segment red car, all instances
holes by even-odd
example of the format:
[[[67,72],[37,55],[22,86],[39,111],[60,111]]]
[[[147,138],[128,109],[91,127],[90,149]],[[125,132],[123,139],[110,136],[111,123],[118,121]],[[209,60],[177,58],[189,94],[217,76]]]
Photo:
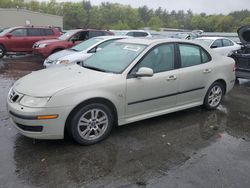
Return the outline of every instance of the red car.
[[[19,52],[32,52],[32,47],[34,43],[40,40],[51,39],[58,38],[61,34],[61,33],[57,28],[47,27],[37,27],[31,26],[33,27],[26,26],[22,26],[24,27],[13,27],[3,30],[0,34],[0,58],[7,54]]]
[[[33,53],[44,57],[46,58],[47,57],[51,54],[59,51],[65,49],[70,48],[75,45],[78,44],[83,41],[93,37],[100,36],[111,35],[115,35],[111,32],[102,30],[84,29],[77,29],[75,30],[71,30],[67,32],[61,36],[57,39],[51,40],[44,40],[36,42],[33,47]]]

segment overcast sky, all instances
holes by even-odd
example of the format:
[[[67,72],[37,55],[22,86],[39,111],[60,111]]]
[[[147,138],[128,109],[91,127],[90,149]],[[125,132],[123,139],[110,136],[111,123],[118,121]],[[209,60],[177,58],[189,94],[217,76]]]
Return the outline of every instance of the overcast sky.
[[[226,14],[232,11],[246,9],[250,9],[250,0],[90,0],[91,4],[97,5],[104,1],[107,2],[114,2],[122,4],[130,5],[133,7],[137,7],[145,5],[149,6],[148,7],[156,9],[160,6],[165,9],[170,10],[168,11],[175,10],[186,10],[190,9],[194,12],[197,13],[204,12],[210,14]],[[68,1],[73,2],[82,1],[80,0],[55,0],[58,2]],[[48,0],[38,0],[41,1],[50,1]]]

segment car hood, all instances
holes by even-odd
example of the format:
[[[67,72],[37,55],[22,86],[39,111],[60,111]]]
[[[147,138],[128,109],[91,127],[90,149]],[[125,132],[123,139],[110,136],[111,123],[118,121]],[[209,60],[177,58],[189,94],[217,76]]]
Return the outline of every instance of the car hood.
[[[64,57],[72,54],[77,53],[77,52],[70,49],[67,49],[54,53],[47,58],[48,59],[51,61],[54,61],[60,59],[58,58],[63,58]]]
[[[240,27],[237,31],[239,38],[242,44],[246,44],[250,43],[250,25],[248,25]]]
[[[85,68],[78,65],[71,65],[50,69],[45,69],[38,71],[32,72],[31,74],[27,75],[16,81],[13,87],[19,93],[31,96],[38,97],[47,97],[52,96],[56,93],[60,91],[71,87],[72,86],[77,85],[82,86],[100,81],[102,82],[108,78],[113,74],[96,71]]]
[[[43,40],[36,42],[37,45],[42,44],[49,44],[57,42],[63,42],[63,40],[57,39],[51,39],[47,40]]]
[[[59,58],[59,60],[68,60],[72,63],[74,63],[78,61],[83,61],[85,60],[92,55],[94,54],[92,53],[86,53],[83,51],[81,52],[77,52],[70,54],[67,55],[63,57]]]

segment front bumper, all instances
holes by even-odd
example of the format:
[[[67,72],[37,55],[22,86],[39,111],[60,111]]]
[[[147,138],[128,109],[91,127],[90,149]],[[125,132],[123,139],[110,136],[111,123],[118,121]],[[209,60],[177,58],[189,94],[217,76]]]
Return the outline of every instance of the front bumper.
[[[7,103],[7,109],[9,114],[11,118],[14,123],[15,128],[19,131],[18,132],[25,136],[32,138],[39,139],[63,139],[64,137],[64,131],[66,120],[69,114],[72,109],[72,107],[66,107],[44,108],[31,108],[22,106],[18,103],[11,103],[9,100]],[[35,117],[42,115],[49,115],[51,114],[57,114],[58,116],[57,118],[53,119],[43,119],[39,120]]]
[[[39,56],[45,58],[49,56],[50,54],[50,50],[49,52],[48,48],[32,48],[32,53],[37,56]]]

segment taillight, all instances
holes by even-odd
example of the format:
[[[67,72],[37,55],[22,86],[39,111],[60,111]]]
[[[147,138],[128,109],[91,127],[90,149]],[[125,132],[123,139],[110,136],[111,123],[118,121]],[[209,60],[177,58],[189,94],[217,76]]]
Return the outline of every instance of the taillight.
[[[233,70],[234,73],[236,70],[236,63],[234,63]]]

